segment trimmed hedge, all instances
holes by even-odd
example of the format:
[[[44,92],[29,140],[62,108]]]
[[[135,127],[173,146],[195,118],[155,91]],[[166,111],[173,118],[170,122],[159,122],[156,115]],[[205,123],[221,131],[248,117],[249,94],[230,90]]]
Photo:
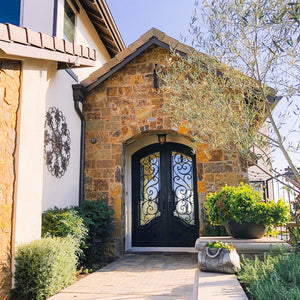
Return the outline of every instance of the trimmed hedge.
[[[79,259],[82,259],[83,250],[86,246],[85,241],[87,237],[88,231],[87,227],[85,226],[83,218],[82,218],[74,207],[70,208],[61,208],[54,207],[53,209],[49,209],[42,214],[42,237],[50,236],[61,237],[71,236],[75,241],[76,249],[76,253]]]
[[[95,201],[84,201],[80,207],[75,207],[60,209],[56,207],[48,210],[43,213],[42,222],[42,236],[56,236],[61,237],[70,236],[76,241],[76,251],[79,261],[78,265],[83,267],[92,268],[97,268],[110,261],[112,255],[109,252],[109,245],[112,240],[114,227],[113,226],[113,215],[114,213],[105,200],[99,200]]]
[[[15,288],[12,292],[13,299],[31,299],[39,300],[46,299],[58,292],[63,288],[69,285],[75,281],[76,264],[77,260],[75,253],[75,242],[73,238],[69,237],[62,238],[56,237],[46,237],[18,247],[15,259],[16,264],[15,275]]]
[[[85,256],[85,260],[80,263],[90,268],[97,268],[102,266],[102,265],[110,260],[111,256],[109,252],[109,245],[112,240],[114,227],[113,224],[113,217],[114,212],[106,202],[105,200],[99,200],[95,201],[84,201],[81,206],[76,208],[79,213],[79,215],[83,218],[85,226],[88,228],[88,235],[86,241],[86,249],[83,249]]]

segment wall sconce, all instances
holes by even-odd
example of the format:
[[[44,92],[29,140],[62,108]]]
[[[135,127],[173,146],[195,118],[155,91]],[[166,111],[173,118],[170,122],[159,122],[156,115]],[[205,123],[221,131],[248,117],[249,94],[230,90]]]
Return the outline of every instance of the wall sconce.
[[[158,141],[160,145],[162,145],[166,143],[166,138],[167,134],[160,134],[156,135],[158,136]]]

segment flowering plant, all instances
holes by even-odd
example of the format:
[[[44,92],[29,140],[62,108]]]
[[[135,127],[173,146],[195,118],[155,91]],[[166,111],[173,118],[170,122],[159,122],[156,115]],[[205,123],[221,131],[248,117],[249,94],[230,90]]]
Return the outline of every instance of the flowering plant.
[[[210,241],[206,243],[205,247],[213,248],[217,249],[222,248],[226,249],[230,251],[234,250],[235,248],[231,242],[231,244],[220,242],[222,241],[214,241],[212,242]]]
[[[226,186],[219,192],[209,194],[206,198],[205,206],[209,221],[214,225],[224,225],[229,222],[239,223],[240,224],[245,222],[250,223],[262,224],[262,225],[267,226],[272,225],[277,226],[287,222],[289,218],[289,208],[280,198],[277,202],[268,200],[264,203],[262,195],[258,191],[254,191],[250,185],[241,183],[238,187],[230,186]]]

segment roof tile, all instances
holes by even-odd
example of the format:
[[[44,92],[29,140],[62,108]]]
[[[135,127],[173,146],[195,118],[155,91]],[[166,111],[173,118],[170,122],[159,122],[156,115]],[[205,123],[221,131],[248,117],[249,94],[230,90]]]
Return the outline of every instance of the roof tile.
[[[7,42],[19,44],[23,44],[29,47],[45,48],[46,50],[57,51],[68,54],[74,56],[78,56],[83,57],[89,60],[96,60],[96,50],[90,48],[82,45],[77,45],[56,37],[50,36],[44,33],[39,33],[28,28],[23,28],[7,23],[0,23],[0,42]]]
[[[175,50],[188,54],[188,55],[195,51],[193,48],[186,45],[173,38],[168,36],[163,32],[155,28],[152,28],[133,43],[128,46],[129,47],[116,55],[116,56],[106,63],[100,68],[91,74],[87,79],[81,83],[89,88],[87,89],[92,89],[108,77],[103,75],[109,72],[109,76],[112,74],[124,65],[120,63],[133,54],[142,46],[146,44],[153,38],[155,38],[153,41],[154,44],[156,39],[168,46],[171,46],[175,48]]]
[[[92,59],[93,59],[94,55],[93,50],[89,48],[89,58]]]
[[[97,53],[95,49],[92,50],[93,54],[93,55],[92,59],[95,60],[97,59]]]
[[[52,50],[56,49],[54,47],[54,42],[53,37],[48,35],[44,33],[40,33],[41,35],[41,37],[42,47],[48,49]]]
[[[90,75],[89,75],[88,79],[90,83],[91,83],[109,71],[109,70],[106,66],[106,64],[99,69],[94,72]]]
[[[23,44],[27,44],[27,38],[26,34],[25,29],[11,24],[7,24],[9,33],[10,40],[16,42]]]
[[[27,40],[29,44],[39,47],[43,46],[41,44],[41,38],[40,33],[39,33],[28,28],[25,28],[27,36]]]
[[[64,40],[65,50],[66,53],[74,55],[73,54],[73,50],[74,52],[73,48],[73,44],[71,42]]]
[[[178,46],[179,41],[173,38],[168,36],[169,35],[165,35],[162,40],[162,42],[163,42],[171,46],[172,47],[176,48],[177,44]]]
[[[120,52],[114,57],[119,61],[125,60],[123,59],[125,58],[130,54],[133,52],[128,48],[127,48],[121,52]]]
[[[80,45],[74,44],[74,55],[81,56],[82,52],[82,46]]]
[[[147,42],[149,39],[153,37],[153,29],[155,28],[152,28],[149,30],[140,37],[140,40],[144,41],[142,42]]]
[[[128,49],[132,52],[133,52],[140,47],[145,44],[145,40],[144,42],[141,38],[137,40],[128,46]]]
[[[7,41],[9,41],[8,29],[6,24],[0,24],[0,40]]]
[[[104,66],[109,70],[115,65],[119,62],[117,58],[113,57],[115,58],[113,58],[106,63],[105,64]]]
[[[176,47],[174,48],[178,51],[179,51],[183,52],[187,54],[191,54],[194,49],[193,48],[186,45],[182,43],[178,43]]]
[[[88,47],[84,46],[82,46],[82,56],[86,58],[90,57],[89,56],[89,54]]]
[[[163,32],[155,28],[152,28],[152,35],[157,38],[161,40],[163,39],[166,34]]]
[[[62,52],[64,52],[64,42],[63,40],[56,37],[52,37],[54,38],[54,46],[55,50]]]

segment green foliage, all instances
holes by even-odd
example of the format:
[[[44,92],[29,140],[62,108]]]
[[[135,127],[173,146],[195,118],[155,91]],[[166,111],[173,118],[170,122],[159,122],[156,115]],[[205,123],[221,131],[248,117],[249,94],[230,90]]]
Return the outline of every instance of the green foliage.
[[[213,224],[218,225],[222,224],[223,225],[230,221],[237,223],[247,222],[252,223],[262,224],[266,226],[272,225],[276,226],[284,223],[288,221],[289,207],[280,199],[277,203],[274,201],[270,201],[264,202],[262,196],[259,192],[253,190],[252,187],[246,184],[240,183],[239,187],[230,186],[226,186],[219,192],[209,194],[206,198],[207,200],[205,204],[209,221]]]
[[[254,261],[246,259],[242,265],[242,268],[238,275],[240,281],[246,288],[250,295],[251,299],[263,300],[267,299],[278,300],[298,300],[300,293],[300,253],[292,252],[294,253],[283,253],[277,256],[273,256],[270,254],[265,254],[263,262],[256,257]]]
[[[205,229],[204,236],[229,236],[229,235],[226,229],[223,225],[213,225],[208,222],[205,222]]]
[[[226,229],[223,225],[214,225],[209,222],[208,217],[206,213],[204,208],[202,208],[201,211],[202,218],[204,222],[204,228],[205,228],[203,236],[229,236],[229,235]]]
[[[84,249],[85,258],[81,263],[89,267],[96,267],[104,263],[109,257],[109,244],[112,240],[113,232],[113,217],[112,217],[114,213],[107,203],[103,200],[98,200],[96,201],[84,201],[80,207],[76,208],[80,216],[84,219],[84,223],[88,230],[88,236],[86,242],[87,247],[88,248]]]
[[[18,247],[15,259],[16,263],[15,276],[15,288],[12,293],[13,295],[13,299],[24,299],[29,300],[34,299],[39,300],[48,298],[70,284],[74,282],[75,278],[76,266],[77,259],[75,253],[75,241],[70,237],[61,238],[57,237],[46,237]]]
[[[86,246],[85,244],[85,240],[87,236],[88,230],[84,223],[83,219],[74,208],[66,208],[60,209],[54,206],[54,209],[50,209],[46,211],[42,214],[42,236],[44,237],[48,235],[58,237],[65,237],[69,235],[75,240],[76,249],[76,253],[79,257],[83,255],[83,250]]]
[[[214,241],[212,242],[207,242],[205,246],[206,247],[213,248],[217,249],[222,248],[226,249],[230,251],[235,249],[235,246],[234,248],[233,244],[224,243],[220,241]]]

